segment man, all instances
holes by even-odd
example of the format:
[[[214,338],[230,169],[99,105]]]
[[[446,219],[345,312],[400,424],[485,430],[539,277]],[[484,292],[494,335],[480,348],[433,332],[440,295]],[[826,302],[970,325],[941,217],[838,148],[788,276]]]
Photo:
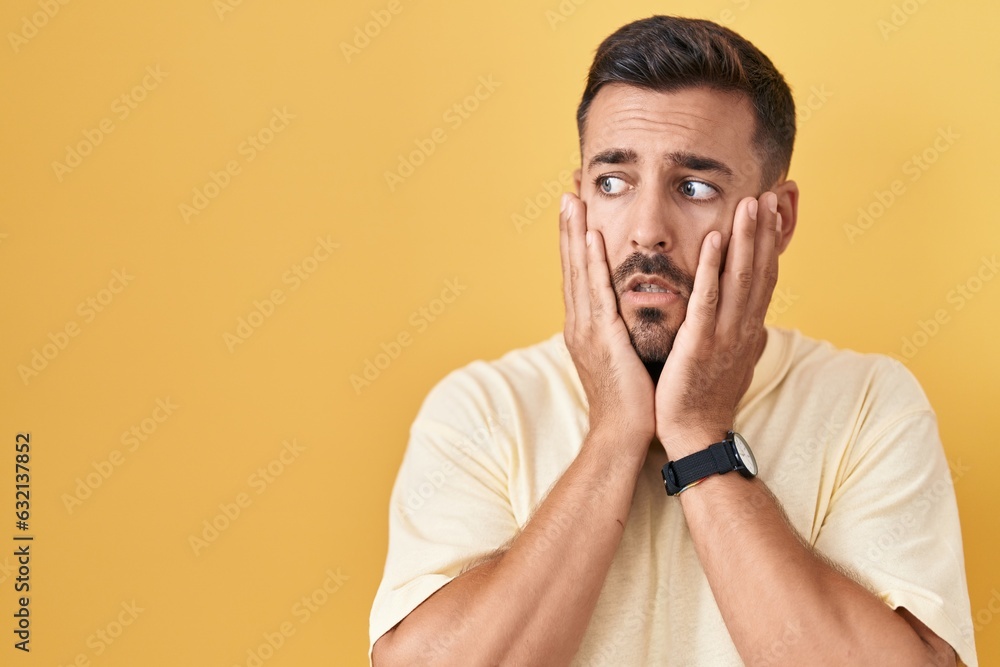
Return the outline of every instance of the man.
[[[763,326],[782,252],[788,247],[797,223],[798,186],[787,177],[795,131],[794,106],[788,86],[767,57],[735,33],[709,22],[657,16],[622,27],[599,47],[578,112],[582,159],[575,195],[565,195],[559,222],[566,318],[564,331],[545,342],[454,371],[430,393],[416,420],[391,500],[389,550],[385,573],[370,616],[373,664],[536,665],[935,665],[976,664],[956,501],[933,412],[915,379],[894,359],[839,350],[796,333]]]

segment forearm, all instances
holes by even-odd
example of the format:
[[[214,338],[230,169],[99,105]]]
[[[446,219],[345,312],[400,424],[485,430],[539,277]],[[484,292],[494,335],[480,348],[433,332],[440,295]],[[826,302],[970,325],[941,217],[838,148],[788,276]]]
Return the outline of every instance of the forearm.
[[[699,557],[733,641],[746,664],[831,665],[854,664],[927,664],[930,653],[914,628],[862,585],[841,573],[803,543],[788,522],[776,500],[759,479],[747,480],[734,473],[711,476],[679,497]]]
[[[590,432],[581,451],[507,550],[459,576],[427,599],[376,644],[378,665],[384,664],[568,664],[577,651],[624,530],[643,457],[634,444],[617,442],[617,437]]]

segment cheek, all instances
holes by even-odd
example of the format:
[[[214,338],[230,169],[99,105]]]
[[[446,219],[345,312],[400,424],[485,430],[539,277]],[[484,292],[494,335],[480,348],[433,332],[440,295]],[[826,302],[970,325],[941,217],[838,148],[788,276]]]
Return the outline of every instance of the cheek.
[[[611,249],[621,243],[623,225],[615,223],[616,217],[615,212],[596,197],[588,199],[583,199],[587,211],[586,219],[587,229],[599,231],[604,239],[607,255],[610,261],[612,254]]]
[[[712,205],[689,205],[685,211],[686,216],[693,228],[699,230],[703,236],[710,231],[717,230],[727,234],[732,222],[732,214],[736,207],[725,203],[720,203]]]
[[[701,248],[705,238],[709,232],[717,230],[723,233],[723,243],[727,243],[729,236],[729,225],[724,225],[722,217],[715,211],[710,211],[700,210],[696,212],[688,212],[684,219],[684,224],[679,226],[675,231],[673,239],[674,243],[670,255],[680,268],[693,277],[695,273],[701,253]]]
[[[701,246],[706,236],[713,231],[719,231],[722,236],[722,251],[724,257],[731,238],[733,227],[733,218],[736,206],[707,207],[689,213],[689,219],[692,223],[688,229],[690,233],[684,244],[686,246],[685,257],[689,257],[692,267],[696,266],[701,250]]]
[[[625,258],[629,251],[628,237],[622,233],[620,226],[612,224],[606,224],[600,219],[594,219],[588,216],[587,228],[600,232],[604,246],[604,254],[612,271]]]

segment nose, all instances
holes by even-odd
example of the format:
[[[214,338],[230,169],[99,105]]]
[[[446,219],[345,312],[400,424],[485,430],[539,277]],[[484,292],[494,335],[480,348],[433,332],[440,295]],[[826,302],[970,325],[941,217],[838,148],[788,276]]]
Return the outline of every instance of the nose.
[[[649,253],[668,253],[675,247],[677,230],[672,222],[676,217],[671,214],[671,201],[659,188],[643,188],[633,200],[633,209],[630,213],[630,243],[633,250]]]

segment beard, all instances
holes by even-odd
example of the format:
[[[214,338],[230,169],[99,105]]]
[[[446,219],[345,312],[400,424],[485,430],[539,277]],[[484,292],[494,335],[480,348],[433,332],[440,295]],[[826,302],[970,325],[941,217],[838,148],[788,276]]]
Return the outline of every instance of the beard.
[[[634,321],[630,322],[623,316],[632,346],[650,374],[654,384],[658,381],[662,369],[671,350],[681,322],[672,325],[665,311],[654,307],[642,307],[635,311]],[[612,280],[621,313],[620,298],[630,278],[637,273],[661,277],[681,289],[683,298],[689,298],[694,286],[694,278],[682,270],[665,254],[646,255],[636,252],[624,260],[614,271]]]
[[[652,307],[644,307],[636,310],[635,320],[630,326],[626,321],[626,325],[632,345],[640,359],[645,363],[664,363],[672,348],[675,337],[677,333],[677,328],[668,326],[665,314],[661,309]]]

